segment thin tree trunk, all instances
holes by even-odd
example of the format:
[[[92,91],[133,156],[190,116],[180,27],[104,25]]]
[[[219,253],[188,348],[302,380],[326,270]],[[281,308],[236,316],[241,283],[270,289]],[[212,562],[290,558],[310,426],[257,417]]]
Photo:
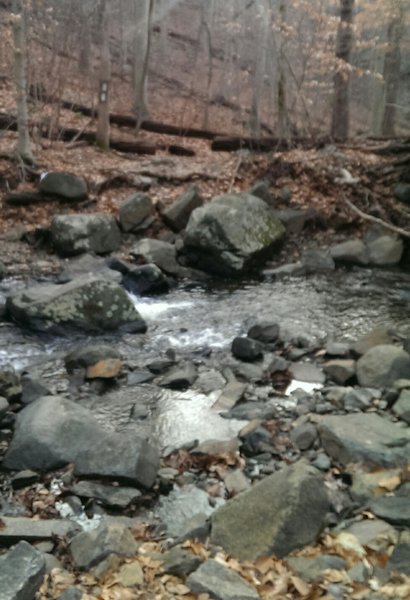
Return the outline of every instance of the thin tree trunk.
[[[353,43],[353,20],[354,0],[340,0],[340,22],[337,35],[336,48],[336,58],[338,62],[334,79],[334,90],[333,109],[331,129],[331,135],[335,140],[343,141],[347,139],[349,132],[349,107],[350,77],[349,64]]]
[[[96,143],[103,149],[109,149],[110,143],[110,129],[109,106],[109,88],[111,72],[109,41],[108,11],[107,9],[106,0],[100,0],[101,45],[100,71],[99,82],[98,117],[96,137]]]
[[[31,143],[29,133],[29,124],[27,100],[27,40],[26,36],[27,28],[27,17],[25,0],[13,0],[13,21],[14,53],[14,72],[17,95],[17,110],[18,138],[16,150],[18,158],[28,165],[32,165],[35,162],[31,147]]]
[[[147,112],[146,86],[151,40],[151,29],[154,6],[154,0],[135,0],[136,16],[136,26],[134,48],[134,68],[133,73],[134,105],[134,109],[137,119],[137,131]]]
[[[278,131],[278,137],[281,139],[288,139],[290,134],[289,127],[289,120],[287,106],[287,100],[286,77],[284,67],[285,58],[284,55],[284,45],[283,32],[286,21],[286,7],[285,0],[281,0],[279,7],[280,30],[281,29],[279,42],[278,57],[278,69],[277,92]]]
[[[400,45],[403,29],[402,15],[400,10],[393,17],[388,27],[387,38],[388,46],[385,58],[383,74],[385,85],[385,98],[383,119],[382,126],[382,135],[391,136],[395,136],[395,125],[397,100],[399,88],[400,78],[399,74],[401,58]]]

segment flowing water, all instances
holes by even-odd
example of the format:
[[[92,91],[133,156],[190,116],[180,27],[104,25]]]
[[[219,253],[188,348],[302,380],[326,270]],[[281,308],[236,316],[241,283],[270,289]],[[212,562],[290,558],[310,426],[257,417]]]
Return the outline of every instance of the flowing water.
[[[283,339],[302,335],[321,342],[331,339],[339,341],[352,341],[378,326],[388,326],[404,337],[410,336],[410,276],[404,273],[380,270],[357,269],[349,271],[339,270],[330,274],[257,282],[235,283],[227,285],[215,284],[206,289],[199,287],[179,287],[164,296],[153,298],[132,298],[148,325],[148,332],[143,335],[126,335],[119,338],[114,335],[99,336],[93,340],[115,344],[124,355],[127,363],[139,368],[164,354],[166,350],[172,348],[180,358],[202,357],[207,349],[212,351],[213,366],[226,355],[233,337],[244,334],[255,321],[268,320],[279,323]],[[52,338],[22,331],[12,323],[0,323],[0,365],[12,364],[18,371],[37,367],[45,378],[54,382],[53,392],[67,391],[67,385],[61,359],[71,347],[89,342],[90,338]],[[162,445],[179,443],[183,434],[181,430],[188,427],[194,438],[206,438],[221,425],[209,419],[209,407],[215,399],[197,394],[194,405],[191,397],[177,392],[165,392],[158,398],[158,387],[149,384],[138,387],[138,397],[149,413],[155,412],[156,430]],[[117,395],[94,398],[88,404],[105,425],[114,428],[129,427],[129,414],[135,403],[135,387],[122,390],[120,406]],[[5,294],[22,282],[2,281],[0,292]],[[240,426],[239,421],[221,436],[227,438]],[[167,425],[172,419],[172,426]]]

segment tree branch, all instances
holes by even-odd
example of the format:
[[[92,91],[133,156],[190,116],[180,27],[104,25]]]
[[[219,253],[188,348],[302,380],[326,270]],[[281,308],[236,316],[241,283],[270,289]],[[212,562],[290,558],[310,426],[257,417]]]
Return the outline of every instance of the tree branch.
[[[343,199],[350,209],[358,215],[363,219],[377,224],[406,238],[410,238],[410,232],[406,230],[399,227],[393,225],[381,219],[365,213],[355,206],[351,201],[344,197]]]

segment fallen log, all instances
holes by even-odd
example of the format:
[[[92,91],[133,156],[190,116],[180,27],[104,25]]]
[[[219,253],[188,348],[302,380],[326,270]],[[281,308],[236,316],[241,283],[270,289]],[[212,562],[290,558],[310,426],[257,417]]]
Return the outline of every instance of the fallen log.
[[[5,196],[4,201],[7,205],[16,207],[21,206],[27,206],[33,204],[44,202],[51,199],[46,197],[38,191],[23,191],[21,192],[9,193]]]
[[[222,134],[220,133],[208,130],[173,125],[161,123],[149,120],[143,120],[140,125],[140,129],[154,133],[166,135],[171,135],[179,137],[188,137],[211,140]],[[84,116],[97,117],[98,111],[94,108],[72,102],[65,100],[60,100],[52,96],[42,95],[41,100],[47,103],[59,103],[62,108],[84,115]],[[119,126],[137,128],[137,120],[134,116],[110,113],[110,123]]]
[[[234,136],[230,137],[226,136],[221,136],[216,138],[212,141],[211,148],[214,151],[232,152],[243,149],[260,152],[279,151],[290,149],[291,145],[287,140],[282,140],[278,138],[261,138],[239,137]]]

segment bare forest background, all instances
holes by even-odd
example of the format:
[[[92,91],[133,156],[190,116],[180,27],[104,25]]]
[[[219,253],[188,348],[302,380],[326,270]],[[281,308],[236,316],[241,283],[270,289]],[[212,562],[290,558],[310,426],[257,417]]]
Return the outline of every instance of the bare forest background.
[[[313,138],[328,135],[339,141],[357,135],[391,137],[408,134],[410,127],[410,0],[404,0],[206,0],[13,0],[1,2],[0,74],[2,83],[0,94],[5,127],[8,116],[17,114],[20,127],[20,156],[31,162],[30,137],[55,135],[61,125],[62,111],[68,107],[88,107],[91,117],[99,115],[93,126],[100,146],[109,147],[110,112],[134,116],[137,133],[147,120],[232,135],[257,137],[274,136],[280,139]],[[9,77],[12,64],[14,68],[14,81]]]

